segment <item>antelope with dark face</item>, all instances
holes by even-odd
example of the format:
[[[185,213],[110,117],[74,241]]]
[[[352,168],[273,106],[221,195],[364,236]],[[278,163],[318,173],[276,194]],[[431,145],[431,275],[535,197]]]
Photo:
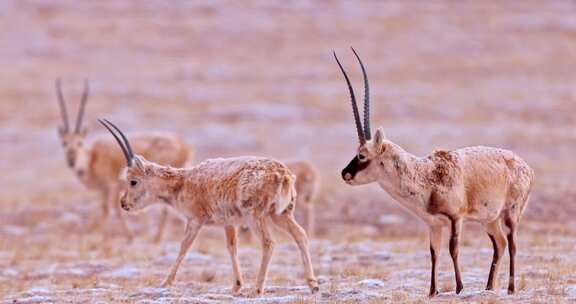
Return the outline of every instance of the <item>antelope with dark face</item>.
[[[159,165],[146,159],[141,155],[135,155],[128,140],[118,128],[106,120],[100,120],[118,142],[126,159],[128,188],[121,200],[122,208],[128,211],[140,210],[152,204],[160,203],[172,208],[187,219],[185,234],[178,256],[162,286],[167,287],[174,281],[178,268],[202,226],[209,224],[224,226],[225,233],[234,275],[233,292],[240,292],[243,282],[237,255],[237,227],[244,224],[250,225],[260,238],[262,246],[262,260],[256,283],[255,294],[260,296],[263,292],[269,264],[274,248],[274,241],[268,226],[270,221],[289,233],[297,244],[304,266],[304,275],[310,290],[314,292],[318,291],[318,284],[314,275],[308,247],[308,239],[305,232],[296,222],[293,214],[296,196],[294,176],[285,165],[280,162],[269,158],[255,157],[242,157],[206,160],[195,166],[185,169]]]
[[[456,293],[460,293],[463,288],[458,260],[459,246],[462,224],[465,219],[480,222],[484,227],[493,245],[494,251],[486,289],[491,290],[497,288],[497,280],[500,263],[507,244],[510,261],[508,292],[514,294],[515,259],[518,224],[526,206],[534,178],[534,172],[525,161],[511,151],[488,147],[468,147],[450,151],[439,150],[426,157],[417,157],[407,152],[387,138],[382,128],[378,128],[372,138],[370,128],[370,109],[368,78],[360,58],[352,48],[362,70],[365,88],[364,109],[364,126],[362,127],[353,89],[347,74],[334,53],[334,57],[348,85],[359,143],[356,154],[347,166],[341,172],[342,177],[348,185],[358,185],[376,183],[399,203],[429,225],[431,259],[432,263],[430,297],[437,294],[436,274],[437,270],[436,262],[439,256],[444,227],[449,227],[450,234],[449,249],[454,268],[456,283]]]
[[[82,122],[89,93],[89,85],[87,81],[84,82],[84,90],[80,101],[80,105],[74,129],[70,129],[65,100],[61,88],[61,82],[59,78],[56,82],[56,90],[63,124],[58,128],[59,134],[68,165],[83,185],[89,189],[100,192],[101,196],[102,217],[107,218],[109,211],[109,207],[113,207],[121,222],[122,226],[128,237],[133,238],[122,215],[118,198],[126,185],[120,176],[123,168],[123,154],[114,141],[107,137],[93,137],[88,145],[87,140],[87,129],[82,126]],[[147,133],[134,136],[135,151],[159,163],[179,167],[183,167],[191,157],[190,149],[181,137],[168,133]],[[156,242],[160,240],[167,220],[167,210],[163,210],[160,219],[161,223],[155,237]],[[100,224],[103,221],[95,221]]]

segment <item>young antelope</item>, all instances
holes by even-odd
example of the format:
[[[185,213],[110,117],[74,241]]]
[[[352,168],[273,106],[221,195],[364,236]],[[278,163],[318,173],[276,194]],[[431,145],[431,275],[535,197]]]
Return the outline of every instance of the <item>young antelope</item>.
[[[304,266],[304,273],[308,286],[313,293],[318,291],[318,284],[314,275],[308,247],[308,239],[305,232],[296,222],[293,214],[296,195],[293,175],[285,165],[278,161],[269,158],[255,157],[241,157],[221,159],[209,159],[193,167],[183,169],[159,165],[133,153],[129,142],[120,130],[107,120],[99,120],[110,131],[122,149],[127,162],[127,179],[129,187],[121,199],[121,207],[127,211],[140,210],[152,204],[159,202],[174,209],[185,217],[187,221],[185,234],[178,256],[162,286],[170,286],[174,280],[178,269],[189,248],[203,225],[210,224],[224,226],[228,249],[231,259],[234,276],[233,293],[240,292],[243,282],[237,255],[237,226],[244,224],[251,225],[260,238],[262,246],[262,260],[256,283],[255,294],[262,295],[270,261],[274,247],[274,241],[268,227],[269,220],[290,234],[298,246]]]

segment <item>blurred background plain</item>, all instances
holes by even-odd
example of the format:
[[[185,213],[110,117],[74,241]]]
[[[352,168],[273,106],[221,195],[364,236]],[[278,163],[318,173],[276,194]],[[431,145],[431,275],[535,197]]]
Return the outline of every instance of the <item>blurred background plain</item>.
[[[383,126],[389,138],[416,155],[424,156],[436,149],[452,149],[472,145],[486,145],[512,149],[536,170],[536,182],[519,236],[530,229],[547,235],[559,230],[574,238],[576,155],[576,4],[572,1],[478,1],[462,3],[451,1],[128,1],[0,1],[0,265],[19,264],[13,254],[26,247],[41,248],[62,239],[64,233],[82,240],[81,223],[99,211],[96,197],[84,189],[67,168],[56,132],[60,121],[54,86],[55,78],[62,77],[70,115],[76,113],[84,77],[91,81],[91,93],[84,121],[92,134],[104,133],[96,118],[109,118],[126,131],[168,130],[180,133],[195,150],[197,162],[207,158],[246,155],[271,156],[282,160],[308,159],[318,166],[322,179],[322,192],[318,204],[318,237],[336,241],[353,235],[360,238],[397,237],[418,238],[422,252],[427,251],[425,227],[395,204],[387,194],[375,185],[354,187],[343,184],[339,173],[353,156],[357,146],[347,88],[331,53],[336,51],[352,79],[360,100],[363,92],[360,69],[349,47],[353,45],[364,61],[370,78],[373,127]],[[4,282],[7,291],[15,292],[23,288]],[[79,217],[68,224],[62,214]],[[133,226],[139,225],[139,217],[130,217]]]

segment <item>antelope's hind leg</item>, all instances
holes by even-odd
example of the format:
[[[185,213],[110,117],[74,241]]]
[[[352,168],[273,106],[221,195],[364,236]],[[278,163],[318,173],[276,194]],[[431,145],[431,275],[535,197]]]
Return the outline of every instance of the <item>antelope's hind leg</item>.
[[[486,288],[486,290],[494,290],[497,286],[499,268],[502,257],[505,249],[506,249],[507,241],[501,226],[501,219],[499,218],[492,222],[488,223],[485,227],[487,232],[493,245],[494,250],[493,255],[490,271]]]
[[[225,226],[225,231],[227,244],[227,248],[229,252],[232,264],[233,271],[234,275],[234,284],[232,290],[234,294],[238,293],[242,287],[243,281],[241,270],[239,264],[237,253],[237,230],[235,226]]]
[[[304,230],[296,221],[293,214],[293,211],[288,209],[279,215],[273,214],[272,218],[275,224],[289,233],[297,245],[299,249],[304,268],[305,276],[307,283],[312,293],[318,292],[319,288],[317,280],[315,277],[310,256],[308,241],[308,238]]]
[[[512,221],[511,219],[506,219],[505,223],[509,229],[508,235],[507,235],[509,254],[510,261],[509,266],[509,275],[508,294],[513,294],[515,291],[515,256],[517,248],[516,246],[517,230],[517,223]]]
[[[315,230],[315,215],[314,211],[315,207],[313,203],[313,201],[309,200],[304,202],[305,203],[298,205],[303,208],[302,209],[304,214],[305,228],[307,234],[309,238],[313,238]]]

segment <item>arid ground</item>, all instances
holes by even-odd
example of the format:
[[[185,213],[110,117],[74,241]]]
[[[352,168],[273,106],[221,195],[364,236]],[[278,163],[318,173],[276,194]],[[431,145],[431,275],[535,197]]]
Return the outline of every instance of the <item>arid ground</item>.
[[[361,94],[361,73],[348,46],[354,46],[364,60],[371,80],[373,126],[384,126],[388,137],[416,155],[424,156],[436,149],[453,149],[474,144],[513,149],[535,169],[537,179],[520,229],[516,295],[506,295],[508,257],[501,266],[499,291],[484,291],[492,255],[490,240],[477,223],[465,224],[461,260],[465,290],[459,296],[454,293],[454,278],[447,247],[440,259],[439,281],[441,293],[434,302],[537,303],[576,302],[576,160],[576,4],[572,1],[349,1],[72,1],[67,2],[0,0],[0,297],[7,303],[165,302],[190,303],[384,303],[428,302],[430,257],[426,227],[400,207],[378,186],[349,187],[341,181],[340,171],[354,155],[357,143],[345,83],[331,55],[336,50]],[[92,91],[85,120],[93,135],[105,132],[95,119],[106,116],[128,131],[168,130],[181,133],[195,150],[196,160],[237,155],[257,155],[288,159],[309,159],[319,168],[323,182],[317,206],[318,232],[310,244],[314,266],[321,283],[320,292],[313,297],[305,286],[297,250],[287,237],[280,233],[264,297],[249,297],[261,256],[258,242],[241,241],[240,260],[248,283],[242,296],[231,296],[232,275],[221,227],[205,228],[185,260],[172,289],[158,289],[177,253],[184,226],[175,217],[163,242],[152,243],[158,210],[129,216],[129,224],[138,236],[128,244],[114,216],[102,222],[97,194],[86,191],[67,168],[56,131],[60,120],[54,89],[55,78],[62,77],[71,113],[75,113],[83,78],[90,79]]]

